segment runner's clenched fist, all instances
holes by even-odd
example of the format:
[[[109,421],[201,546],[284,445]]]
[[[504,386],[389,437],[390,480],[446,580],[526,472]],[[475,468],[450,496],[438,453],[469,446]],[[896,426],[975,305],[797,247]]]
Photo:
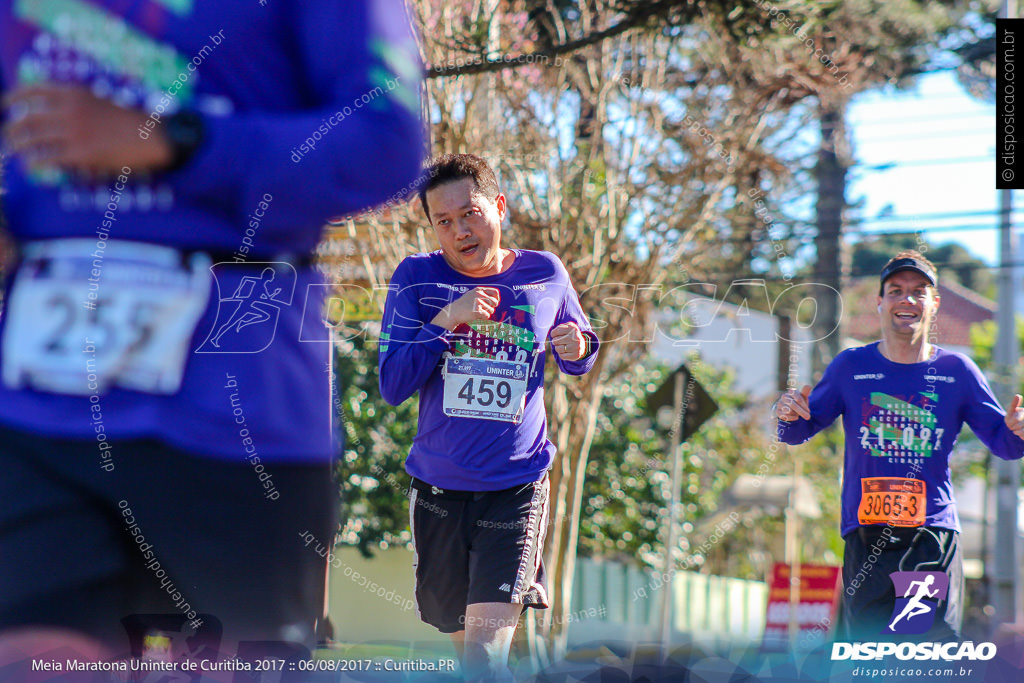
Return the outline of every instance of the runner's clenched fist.
[[[500,302],[500,295],[498,289],[491,287],[476,287],[449,304],[433,319],[431,323],[452,331],[461,324],[470,322],[474,320],[489,319]]]
[[[586,354],[586,340],[580,329],[573,323],[564,323],[552,329],[551,338],[551,343],[554,350],[562,360],[575,361],[583,358]]]

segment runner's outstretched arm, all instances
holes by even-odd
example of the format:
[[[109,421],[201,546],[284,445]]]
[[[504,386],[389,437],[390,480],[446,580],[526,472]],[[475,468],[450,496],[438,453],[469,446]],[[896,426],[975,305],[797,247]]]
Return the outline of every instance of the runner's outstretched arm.
[[[793,445],[803,443],[834,422],[843,413],[843,404],[836,379],[839,372],[845,371],[838,367],[844,364],[841,353],[826,369],[820,382],[814,388],[807,399],[807,408],[810,414],[810,418],[800,417],[793,421],[778,420],[778,437],[781,442]]]
[[[964,420],[978,437],[996,456],[1006,460],[1019,459],[1024,457],[1024,441],[1012,431],[1008,424],[1006,415],[981,372],[973,362],[965,358],[968,372],[972,380],[965,389],[969,392],[969,397],[965,402],[965,411]],[[1016,413],[1017,406],[1011,406],[1012,412]],[[1010,421],[1015,421],[1012,415]]]

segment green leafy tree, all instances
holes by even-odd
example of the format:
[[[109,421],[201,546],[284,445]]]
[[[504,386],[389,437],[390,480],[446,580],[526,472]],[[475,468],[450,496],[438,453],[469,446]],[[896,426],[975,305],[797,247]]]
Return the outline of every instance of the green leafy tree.
[[[346,436],[343,456],[337,467],[337,476],[344,500],[342,526],[339,536],[340,542],[357,546],[365,556],[371,556],[374,549],[382,549],[394,544],[407,545],[411,540],[408,525],[408,495],[409,478],[404,469],[404,461],[415,434],[418,411],[418,396],[396,407],[388,406],[379,393],[376,345],[367,341],[365,333],[356,338],[338,343],[335,355],[335,372],[339,389],[335,399],[336,414],[341,421]]]
[[[997,379],[992,373],[996,371],[994,356],[997,336],[998,336],[998,325],[993,319],[974,324],[969,331],[972,354],[972,358],[979,367],[991,381]],[[1019,314],[1016,317],[1016,330],[1019,348],[1024,348],[1024,317]],[[1024,390],[1024,383],[1020,383],[1018,391]],[[1022,376],[1018,371],[1017,376]]]
[[[829,430],[799,448],[774,442],[774,420],[766,420],[768,406],[732,389],[732,372],[713,369],[695,357],[687,362],[698,382],[711,392],[720,409],[682,446],[680,542],[672,551],[673,565],[678,569],[763,580],[775,561],[782,561],[783,521],[780,510],[722,509],[723,494],[743,472],[771,476],[792,474],[795,457],[802,459],[802,476],[809,478],[820,492],[824,523],[809,526],[802,535],[804,560],[836,562],[842,545],[838,530],[839,497],[836,454],[838,430]],[[660,570],[664,568],[665,538],[671,494],[670,435],[646,415],[646,396],[663,382],[669,368],[637,364],[606,389],[599,415],[599,428],[588,465],[580,535],[580,553],[593,556],[611,557]],[[717,543],[705,543],[715,535],[716,524],[734,512],[739,516]]]
[[[982,371],[996,392],[1001,382],[1011,378],[1005,370],[1001,372],[994,360],[996,341],[998,334],[998,325],[993,319],[973,325],[970,330],[971,357]],[[963,463],[958,463],[954,470],[954,475],[968,474],[972,476],[986,477],[991,455],[987,449],[983,451],[979,448],[976,456]],[[1017,385],[1016,392],[1024,394],[1024,374],[1021,367],[1023,359],[1018,359],[1016,368],[1012,372],[1012,379]],[[1024,348],[1024,316],[1017,314],[1016,319],[1016,330],[1018,341],[1018,348]],[[996,395],[1005,408],[1011,396]],[[1024,471],[1020,482],[1024,485]]]

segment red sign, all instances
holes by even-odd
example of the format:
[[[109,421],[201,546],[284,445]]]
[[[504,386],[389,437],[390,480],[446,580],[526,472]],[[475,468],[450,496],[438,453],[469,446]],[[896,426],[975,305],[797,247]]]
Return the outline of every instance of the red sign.
[[[835,624],[838,607],[840,584],[840,567],[815,564],[801,564],[799,574],[800,583],[796,607],[796,619],[798,630],[795,647],[800,650],[809,649],[823,641]],[[779,650],[789,648],[790,601],[790,565],[777,562],[773,567],[766,613],[766,625],[763,642],[763,649]]]

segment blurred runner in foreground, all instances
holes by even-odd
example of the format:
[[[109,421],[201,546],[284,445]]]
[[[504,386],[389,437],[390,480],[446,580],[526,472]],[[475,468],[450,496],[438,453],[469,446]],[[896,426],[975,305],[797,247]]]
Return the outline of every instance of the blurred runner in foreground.
[[[301,542],[305,532],[332,543],[337,509],[329,468],[334,450],[328,417],[327,334],[320,320],[325,289],[309,260],[327,218],[370,207],[408,189],[420,173],[422,141],[417,98],[421,75],[401,0],[216,3],[182,0],[0,1],[0,68],[7,221],[18,255],[6,284],[0,346],[0,627],[20,644],[54,626],[94,637],[115,654],[127,651],[126,626],[195,634],[219,621],[230,651],[241,641],[275,641],[311,647],[323,589],[325,561]]]

